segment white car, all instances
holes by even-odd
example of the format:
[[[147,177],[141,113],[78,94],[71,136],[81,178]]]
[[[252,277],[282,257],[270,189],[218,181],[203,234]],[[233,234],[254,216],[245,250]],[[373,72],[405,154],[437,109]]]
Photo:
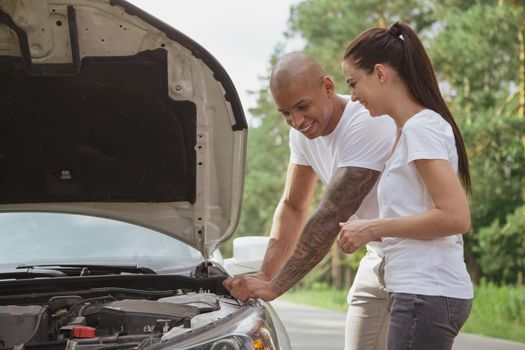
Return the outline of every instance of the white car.
[[[239,219],[243,189],[247,125],[235,87],[221,65],[203,48],[183,34],[127,2],[119,0],[0,0],[0,227],[0,349],[100,350],[119,349],[199,349],[222,350],[249,349],[290,349],[290,344],[282,324],[270,305],[258,299],[242,303],[232,297],[221,283],[230,275],[217,259],[217,249],[233,235]],[[252,272],[263,257],[264,241],[249,244],[225,264],[232,273]],[[253,255],[245,253],[258,245]]]

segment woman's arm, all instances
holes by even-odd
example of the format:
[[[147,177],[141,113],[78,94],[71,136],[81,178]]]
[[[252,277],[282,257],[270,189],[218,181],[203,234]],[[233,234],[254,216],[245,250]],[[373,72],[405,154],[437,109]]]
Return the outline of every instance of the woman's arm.
[[[342,229],[339,236],[339,241],[344,252],[350,253],[370,241],[382,236],[399,237],[414,239],[432,239],[459,233],[467,232],[470,226],[470,212],[467,199],[458,177],[447,160],[420,159],[415,160],[415,164],[435,204],[435,208],[421,214],[411,216],[368,220],[359,220],[349,221],[341,225]]]

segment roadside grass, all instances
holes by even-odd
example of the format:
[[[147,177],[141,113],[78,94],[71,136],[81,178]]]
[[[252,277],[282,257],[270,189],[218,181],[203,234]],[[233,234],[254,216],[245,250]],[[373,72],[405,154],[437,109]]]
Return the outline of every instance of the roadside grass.
[[[484,285],[475,287],[475,296],[472,311],[462,331],[521,342],[525,343],[525,286],[505,286]]]
[[[296,303],[319,307],[335,311],[341,311],[346,312],[347,308],[346,298],[349,291],[343,290],[339,290],[333,289],[323,283],[314,283],[312,287],[308,289],[304,288],[292,288],[279,298]]]
[[[487,284],[485,285],[475,286],[475,297],[472,310],[468,320],[462,329],[463,332],[493,337],[525,343],[525,286],[498,286]],[[336,311],[346,312],[347,308],[346,299],[347,291],[340,291],[332,289],[324,284],[315,284],[309,289],[293,289],[283,295],[281,299],[297,303],[320,307]]]

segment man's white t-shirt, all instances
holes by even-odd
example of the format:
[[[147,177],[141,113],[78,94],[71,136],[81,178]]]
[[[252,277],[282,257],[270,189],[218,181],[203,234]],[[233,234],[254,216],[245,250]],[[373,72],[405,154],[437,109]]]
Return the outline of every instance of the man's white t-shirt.
[[[328,135],[318,137],[314,139],[309,139],[294,128],[290,128],[289,140],[291,153],[290,162],[294,164],[310,166],[325,186],[329,183],[336,169],[342,167],[356,167],[372,169],[381,172],[384,168],[385,162],[391,151],[395,136],[395,124],[389,116],[371,117],[369,113],[360,103],[348,101],[342,116],[335,129]],[[377,189],[377,183],[364,199],[361,205],[354,215],[361,219],[370,219],[378,217]],[[379,242],[371,242],[366,246],[382,256]]]
[[[424,110],[413,116],[405,123],[397,146],[387,163],[379,182],[378,191],[380,218],[401,217],[421,214],[435,207],[431,197],[415,165],[414,160],[421,159],[438,159],[447,160],[456,172],[458,168],[458,157],[452,128],[436,111]],[[473,297],[472,284],[464,262],[462,235],[458,234],[430,240],[420,240],[392,237],[382,237],[382,245],[385,256],[385,282],[388,292],[406,293],[469,299]]]

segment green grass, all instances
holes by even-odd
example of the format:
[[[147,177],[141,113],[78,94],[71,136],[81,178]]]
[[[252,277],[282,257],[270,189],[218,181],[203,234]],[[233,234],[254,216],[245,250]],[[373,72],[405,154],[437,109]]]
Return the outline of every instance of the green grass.
[[[525,286],[505,286],[484,285],[475,287],[475,297],[472,311],[467,322],[461,331],[525,343]],[[331,289],[320,283],[309,289],[298,289],[287,292],[282,298],[289,301],[339,311],[345,312],[347,308],[346,299],[347,291],[339,291]]]
[[[285,293],[281,298],[292,302],[319,307],[336,311],[341,311],[346,312],[347,308],[346,298],[349,291],[343,291],[332,289],[323,284],[315,283],[311,289],[292,289]]]
[[[462,331],[472,333],[511,340],[525,343],[525,286],[503,286],[499,287],[491,285],[484,285],[475,287],[475,296],[472,311]]]

